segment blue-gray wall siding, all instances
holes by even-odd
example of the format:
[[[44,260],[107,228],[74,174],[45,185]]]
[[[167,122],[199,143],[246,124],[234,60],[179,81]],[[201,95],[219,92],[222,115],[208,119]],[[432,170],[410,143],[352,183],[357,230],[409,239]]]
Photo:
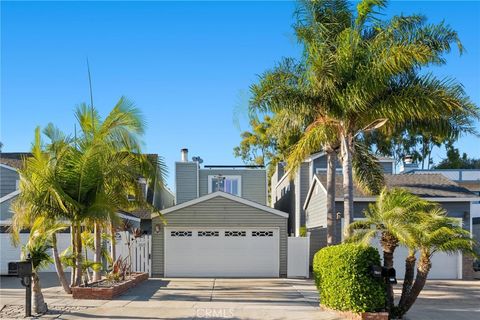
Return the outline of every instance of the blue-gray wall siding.
[[[267,185],[266,170],[262,169],[200,169],[199,176],[199,189],[200,197],[208,194],[208,176],[220,175],[234,175],[241,176],[241,197],[248,200],[256,202],[263,205],[267,205]]]
[[[19,180],[19,174],[15,171],[2,167],[0,167],[0,197],[2,197],[15,191],[16,189],[16,181]]]
[[[175,172],[176,194],[176,204],[180,204],[187,201],[197,198],[197,188],[198,184],[197,180],[198,174],[198,164],[195,162],[175,162]]]
[[[0,204],[0,220],[9,220],[12,218],[13,214],[13,213],[11,210],[11,204],[14,200],[17,197],[14,197],[10,199],[5,201]]]
[[[237,227],[278,227],[280,231],[280,276],[286,276],[287,268],[287,219],[244,204],[221,197],[216,197],[205,201],[192,205],[164,215],[167,227]],[[164,270],[164,226],[159,217],[152,219],[153,229],[157,223],[160,227],[160,233],[152,232],[152,273],[155,275],[163,276]]]
[[[306,207],[306,228],[313,228],[322,226],[326,228],[327,220],[327,215],[326,217],[327,207],[327,196],[324,190],[319,185],[316,181],[307,209]],[[324,212],[325,214],[317,214]]]

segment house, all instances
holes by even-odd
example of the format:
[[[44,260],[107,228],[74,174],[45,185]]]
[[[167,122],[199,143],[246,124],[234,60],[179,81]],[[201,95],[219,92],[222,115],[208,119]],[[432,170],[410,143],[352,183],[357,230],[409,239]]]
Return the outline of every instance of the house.
[[[0,160],[0,247],[2,254],[0,265],[0,274],[5,274],[8,270],[8,262],[18,260],[20,256],[20,247],[16,247],[12,245],[8,231],[13,214],[11,208],[11,204],[20,193],[19,186],[19,176],[18,169],[22,168],[23,164],[23,159],[31,156],[31,153],[0,153]],[[116,213],[126,224],[133,228],[139,228],[147,233],[151,231],[151,210],[138,210],[134,212],[128,212],[120,210]],[[155,189],[149,188],[144,179],[139,179],[139,182],[144,184],[144,190],[148,202],[160,209],[166,208],[174,204],[174,195],[166,188],[161,188]],[[69,229],[64,234],[60,234],[58,238],[58,243],[59,251],[65,250],[70,244],[70,240]],[[20,235],[22,243],[26,241],[28,237],[28,233],[23,233]],[[156,155],[147,155],[150,157],[159,157]],[[54,271],[53,266],[47,271]]]
[[[276,169],[271,178],[271,195],[270,193],[271,206],[279,210],[289,213],[288,234],[291,235],[299,236],[301,227],[305,225],[305,212],[303,208],[309,189],[313,181],[315,174],[326,173],[327,167],[327,158],[326,153],[322,152],[314,153],[304,161],[297,172],[294,176],[290,176],[290,172],[285,171],[285,163],[281,163],[277,164]],[[390,174],[394,173],[394,159],[383,157],[377,157],[379,163],[383,169],[383,173]],[[337,160],[336,169],[337,172],[341,173],[341,164]],[[343,194],[343,192],[336,194]]]
[[[163,215],[154,217],[152,221],[152,275],[166,277],[272,277],[287,276],[287,226],[288,214],[267,206],[267,177],[265,168],[256,166],[201,166],[202,160],[196,157],[192,161],[188,161],[188,149],[182,149],[180,162],[175,162],[176,205],[162,211]]]
[[[460,186],[455,182],[440,174],[385,174],[385,183],[388,188],[403,188],[427,200],[438,202],[447,212],[449,217],[457,218],[459,223],[467,230],[471,231],[472,222],[471,209],[471,203],[480,200],[479,196]],[[326,224],[327,220],[326,201],[326,174],[315,174],[303,207],[306,213],[306,226],[311,236],[311,260],[317,251],[326,245]],[[436,253],[433,257],[433,267],[428,277],[435,279],[473,279],[473,261],[471,257],[460,254],[450,255],[442,253]],[[336,242],[340,242],[342,238],[342,231],[343,219],[340,218],[343,212],[342,175],[337,175],[336,188],[335,209],[337,213],[336,228]],[[376,201],[376,196],[367,195],[358,188],[354,188],[354,219],[362,219],[364,215],[364,210],[372,203]],[[395,253],[395,268],[400,278],[404,273],[404,262],[408,252],[404,247],[398,247]]]

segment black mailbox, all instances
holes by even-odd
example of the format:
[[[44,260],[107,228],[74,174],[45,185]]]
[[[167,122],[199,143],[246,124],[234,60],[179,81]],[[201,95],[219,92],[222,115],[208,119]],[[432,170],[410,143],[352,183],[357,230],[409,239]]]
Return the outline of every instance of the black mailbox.
[[[373,278],[380,279],[383,277],[383,267],[376,265],[372,265],[370,268],[370,274]]]
[[[397,284],[396,274],[396,270],[393,268],[385,268],[385,276],[387,283],[393,284]]]
[[[8,274],[11,275],[19,277],[19,278],[28,277],[32,276],[32,265],[31,261],[17,261],[15,262],[9,262],[8,267]]]
[[[391,284],[395,284],[397,283],[396,276],[396,272],[394,268],[388,268],[376,265],[372,265],[371,267],[370,265],[370,274],[373,278],[380,279],[385,279],[386,282]]]

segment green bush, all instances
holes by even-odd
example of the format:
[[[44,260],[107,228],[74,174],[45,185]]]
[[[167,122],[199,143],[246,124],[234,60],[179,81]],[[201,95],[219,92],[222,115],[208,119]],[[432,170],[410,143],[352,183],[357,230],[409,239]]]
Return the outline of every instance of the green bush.
[[[313,270],[316,284],[320,294],[320,301],[321,305],[333,309],[343,311],[350,311],[356,313],[374,311],[379,311],[385,308],[386,298],[385,287],[383,281],[371,277],[369,273],[369,269],[371,265],[380,265],[380,257],[378,252],[375,248],[353,244],[343,244],[324,248],[315,254],[313,265]]]

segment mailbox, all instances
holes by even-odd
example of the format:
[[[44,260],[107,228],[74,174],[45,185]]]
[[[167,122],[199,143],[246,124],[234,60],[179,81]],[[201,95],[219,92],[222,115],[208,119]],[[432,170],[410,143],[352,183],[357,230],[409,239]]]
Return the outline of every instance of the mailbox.
[[[372,265],[371,267],[370,265],[370,274],[373,278],[378,279],[385,279],[386,282],[392,284],[397,284],[396,273],[395,269],[393,268],[388,268],[376,265]]]
[[[383,278],[383,267],[376,265],[372,265],[370,268],[370,275],[374,278],[379,279]]]
[[[29,277],[32,276],[32,265],[31,261],[17,261],[15,262],[9,262],[8,267],[8,274],[11,275],[21,278],[25,277]]]

